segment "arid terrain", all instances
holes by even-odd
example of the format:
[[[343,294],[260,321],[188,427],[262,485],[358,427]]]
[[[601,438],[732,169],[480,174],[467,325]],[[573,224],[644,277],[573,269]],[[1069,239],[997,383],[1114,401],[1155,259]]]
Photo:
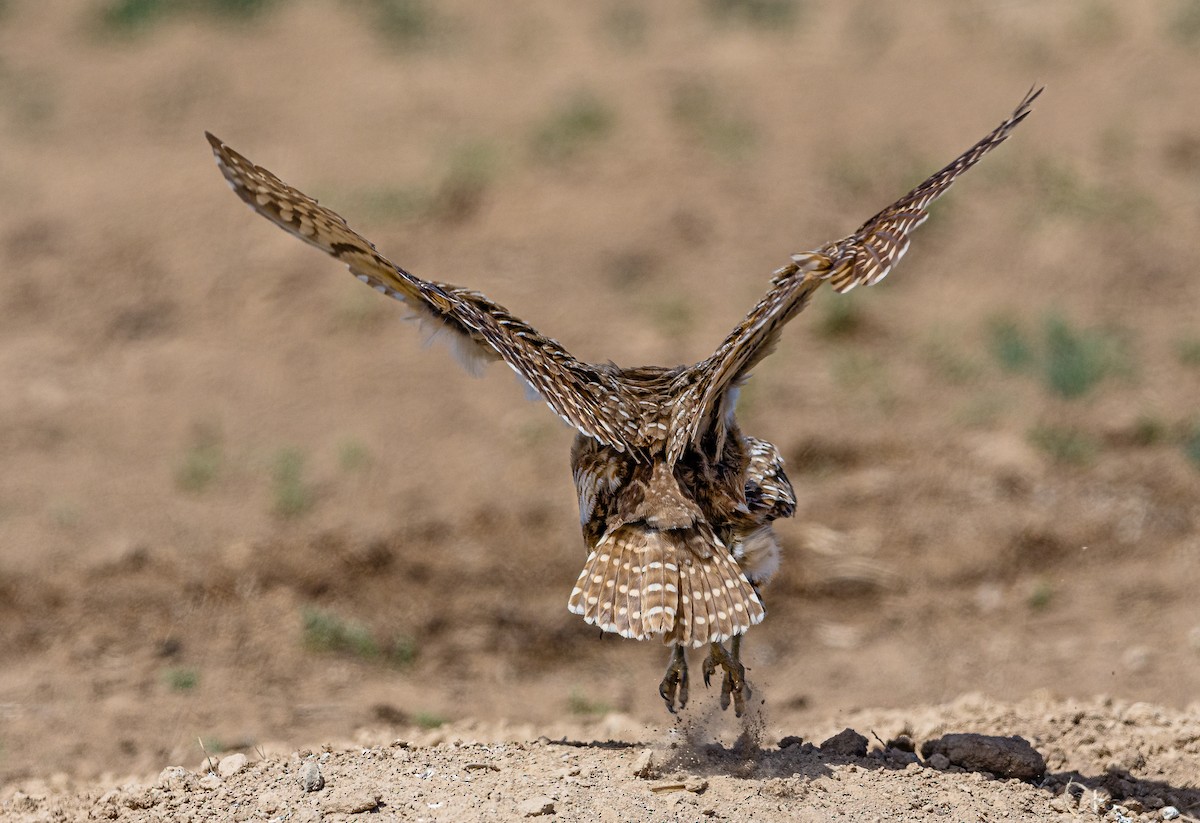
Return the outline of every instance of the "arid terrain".
[[[1200,2],[861,2],[746,0],[518,2],[493,11],[459,0],[105,0],[60,4],[3,0],[0,24],[0,819],[352,819],[356,808],[405,820],[520,818],[546,797],[558,819],[1160,819],[1200,815],[1200,66]],[[738,411],[746,431],[780,445],[799,499],[795,518],[778,524],[785,562],[765,594],[770,614],[745,642],[754,716],[743,728],[694,677],[692,706],[673,719],[656,693],[666,649],[602,636],[564,608],[584,557],[567,457],[573,433],[497,366],[476,380],[341,266],[254,216],[223,184],[203,135],[205,129],[329,205],[415,274],[478,288],[588,361],[673,364],[703,359],[756,301],[787,256],[840,237],[1000,123],[1034,82],[1048,86],[1028,121],[937,205],[898,269],[879,287],[817,297],[743,391]],[[1046,777],[1002,780],[921,754],[924,742],[955,732],[1024,737],[1046,759]],[[847,726],[870,739],[867,754],[816,747]],[[325,788],[302,790],[308,762],[324,770]]]

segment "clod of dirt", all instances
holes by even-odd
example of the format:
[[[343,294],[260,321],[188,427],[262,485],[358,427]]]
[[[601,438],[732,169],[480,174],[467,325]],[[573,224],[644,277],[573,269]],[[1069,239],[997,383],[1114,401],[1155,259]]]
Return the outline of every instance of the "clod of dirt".
[[[381,795],[378,791],[370,790],[359,790],[333,791],[321,804],[322,811],[326,813],[355,814],[373,811],[379,807]]]
[[[851,729],[847,728],[824,741],[819,746],[822,753],[851,757],[861,757],[867,754],[868,741],[866,737]]]
[[[533,797],[520,803],[517,810],[522,817],[532,817],[556,814],[555,803],[551,798],[544,796]]]
[[[324,785],[324,778],[316,761],[309,761],[302,769],[300,775],[300,782],[305,792],[312,792],[319,791]]]
[[[945,757],[950,765],[958,766],[968,771],[987,772],[1000,777],[1032,781],[1042,778],[1046,769],[1045,759],[1023,738],[1018,736],[1004,737],[965,733],[947,735],[927,741],[921,747],[921,755],[929,761],[939,754]]]
[[[218,766],[218,773],[222,778],[227,779],[233,776],[246,767],[248,760],[245,754],[237,753],[221,759]]]
[[[633,773],[635,777],[646,779],[650,778],[655,774],[653,751],[648,749],[642,751],[633,764]]]

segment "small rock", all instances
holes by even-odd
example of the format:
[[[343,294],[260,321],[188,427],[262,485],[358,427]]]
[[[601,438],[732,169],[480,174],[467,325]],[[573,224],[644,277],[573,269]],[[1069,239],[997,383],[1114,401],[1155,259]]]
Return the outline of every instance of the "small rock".
[[[929,757],[927,761],[929,766],[934,769],[941,771],[945,771],[951,765],[947,756],[939,752]]]
[[[1166,806],[1159,811],[1164,821],[1165,820],[1172,820],[1180,817],[1180,811],[1174,806]]]
[[[707,790],[709,786],[708,781],[703,779],[694,779],[688,781],[685,785],[686,790],[695,794],[701,794]]]
[[[321,803],[322,811],[327,813],[356,814],[373,811],[378,808],[381,795],[373,790],[365,790],[359,789],[340,792],[333,792]]]
[[[236,774],[244,768],[247,764],[248,760],[245,754],[237,753],[228,756],[221,759],[218,766],[218,772],[222,778],[228,779]]]
[[[949,763],[969,771],[988,772],[1004,778],[1015,778],[1028,781],[1037,780],[1044,775],[1046,767],[1044,758],[1024,739],[1018,736],[1003,737],[973,734],[949,734],[939,738],[926,741],[922,746],[921,753],[928,761],[940,753],[948,759]]]
[[[1065,794],[1055,797],[1049,801],[1049,805],[1053,810],[1061,812],[1068,812],[1074,810],[1076,806],[1072,797]]]
[[[653,750],[647,749],[641,752],[633,765],[633,772],[634,776],[639,778],[648,779],[654,775],[654,765]]]
[[[221,786],[221,780],[216,774],[210,773],[199,779],[198,784],[200,787],[206,790],[215,790]]]
[[[318,791],[324,786],[325,782],[319,766],[316,761],[308,761],[302,768],[300,774],[300,783],[305,792],[310,792]]]
[[[779,741],[779,749],[783,750],[793,746],[799,746],[803,744],[803,738],[799,736],[790,735],[783,738]]]
[[[519,804],[517,810],[522,817],[532,817],[548,815],[552,815],[556,813],[555,806],[555,802],[550,798],[546,796],[539,796],[524,801]]]
[[[168,766],[161,771],[156,781],[155,785],[160,788],[171,790],[178,790],[187,788],[192,779],[192,774],[182,767],[178,766]]]
[[[822,753],[838,755],[849,757],[861,757],[866,755],[868,744],[868,738],[848,728],[822,742],[819,747]]]

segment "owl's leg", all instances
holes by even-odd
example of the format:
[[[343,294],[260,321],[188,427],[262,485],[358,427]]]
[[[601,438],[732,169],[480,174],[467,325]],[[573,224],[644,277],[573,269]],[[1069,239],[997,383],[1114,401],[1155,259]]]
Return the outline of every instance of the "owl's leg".
[[[745,699],[750,695],[750,689],[746,683],[744,666],[740,662],[741,635],[734,635],[731,644],[731,652],[719,643],[710,643],[710,654],[703,664],[703,674],[706,687],[710,685],[710,679],[719,666],[724,670],[720,703],[723,710],[729,708],[731,696],[737,718],[741,717],[745,710]]]
[[[659,688],[660,695],[664,700],[670,713],[675,713],[675,700],[678,693],[679,709],[685,708],[689,698],[688,671],[684,647],[676,644],[673,648],[672,657]]]

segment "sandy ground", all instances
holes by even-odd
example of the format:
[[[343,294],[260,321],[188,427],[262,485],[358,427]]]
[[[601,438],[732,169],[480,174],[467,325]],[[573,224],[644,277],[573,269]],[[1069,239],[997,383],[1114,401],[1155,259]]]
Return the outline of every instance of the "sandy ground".
[[[966,817],[1002,800],[1010,816],[1117,814],[1092,794],[1195,814],[1200,670],[1200,268],[1199,14],[1191,2],[837,4],[830,2],[519,3],[486,19],[469,3],[310,0],[239,15],[237,2],[43,4],[7,0],[0,16],[0,815],[174,817],[181,807],[218,818],[272,780],[278,807],[239,806],[239,814],[273,817],[322,806],[333,791],[379,792],[381,812],[407,818],[503,817],[545,794],[561,817],[755,815]],[[738,412],[747,430],[781,447],[800,498],[796,518],[780,525],[785,563],[766,594],[770,616],[746,641],[762,749],[734,748],[741,730],[700,687],[678,733],[656,695],[665,650],[601,637],[564,609],[583,556],[566,458],[572,435],[498,367],[476,381],[340,267],[254,217],[222,185],[202,136],[205,128],[329,204],[415,273],[479,288],[586,360],[670,364],[703,358],[754,302],[788,254],[840,236],[988,131],[1036,80],[1049,87],[1029,121],[944,200],[887,282],[844,299],[822,294],[745,389]],[[846,726],[886,742],[906,727],[916,744],[949,731],[1025,736],[1046,758],[1051,782],[998,782],[869,755],[845,759],[777,743],[789,735],[818,743]],[[325,793],[300,794],[296,752],[331,740]],[[248,755],[248,769],[214,784],[197,766],[207,756]],[[107,791],[181,764],[190,770],[155,789]],[[671,767],[633,778],[630,764],[648,747]],[[633,748],[532,743],[621,739]],[[653,791],[679,775],[708,789]],[[1059,778],[1076,773],[1088,807]],[[670,760],[682,739],[696,760]]]
[[[562,820],[978,820],[1173,820],[1200,802],[1194,762],[1200,751],[1200,720],[1142,703],[1029,701],[1011,706],[969,695],[951,704],[898,711],[858,711],[847,719],[853,725],[815,744],[794,735],[769,744],[760,738],[761,715],[750,716],[743,735],[729,746],[716,741],[703,718],[693,717],[665,729],[633,731],[629,718],[614,715],[596,723],[556,725],[552,737],[528,738],[512,727],[458,723],[414,739],[371,740],[365,734],[354,747],[325,746],[278,756],[262,750],[206,760],[198,768],[167,767],[154,779],[106,789],[35,783],[10,797],[0,811],[13,820],[113,819],[130,821],[271,820],[370,820],[479,821],[545,817]]]

